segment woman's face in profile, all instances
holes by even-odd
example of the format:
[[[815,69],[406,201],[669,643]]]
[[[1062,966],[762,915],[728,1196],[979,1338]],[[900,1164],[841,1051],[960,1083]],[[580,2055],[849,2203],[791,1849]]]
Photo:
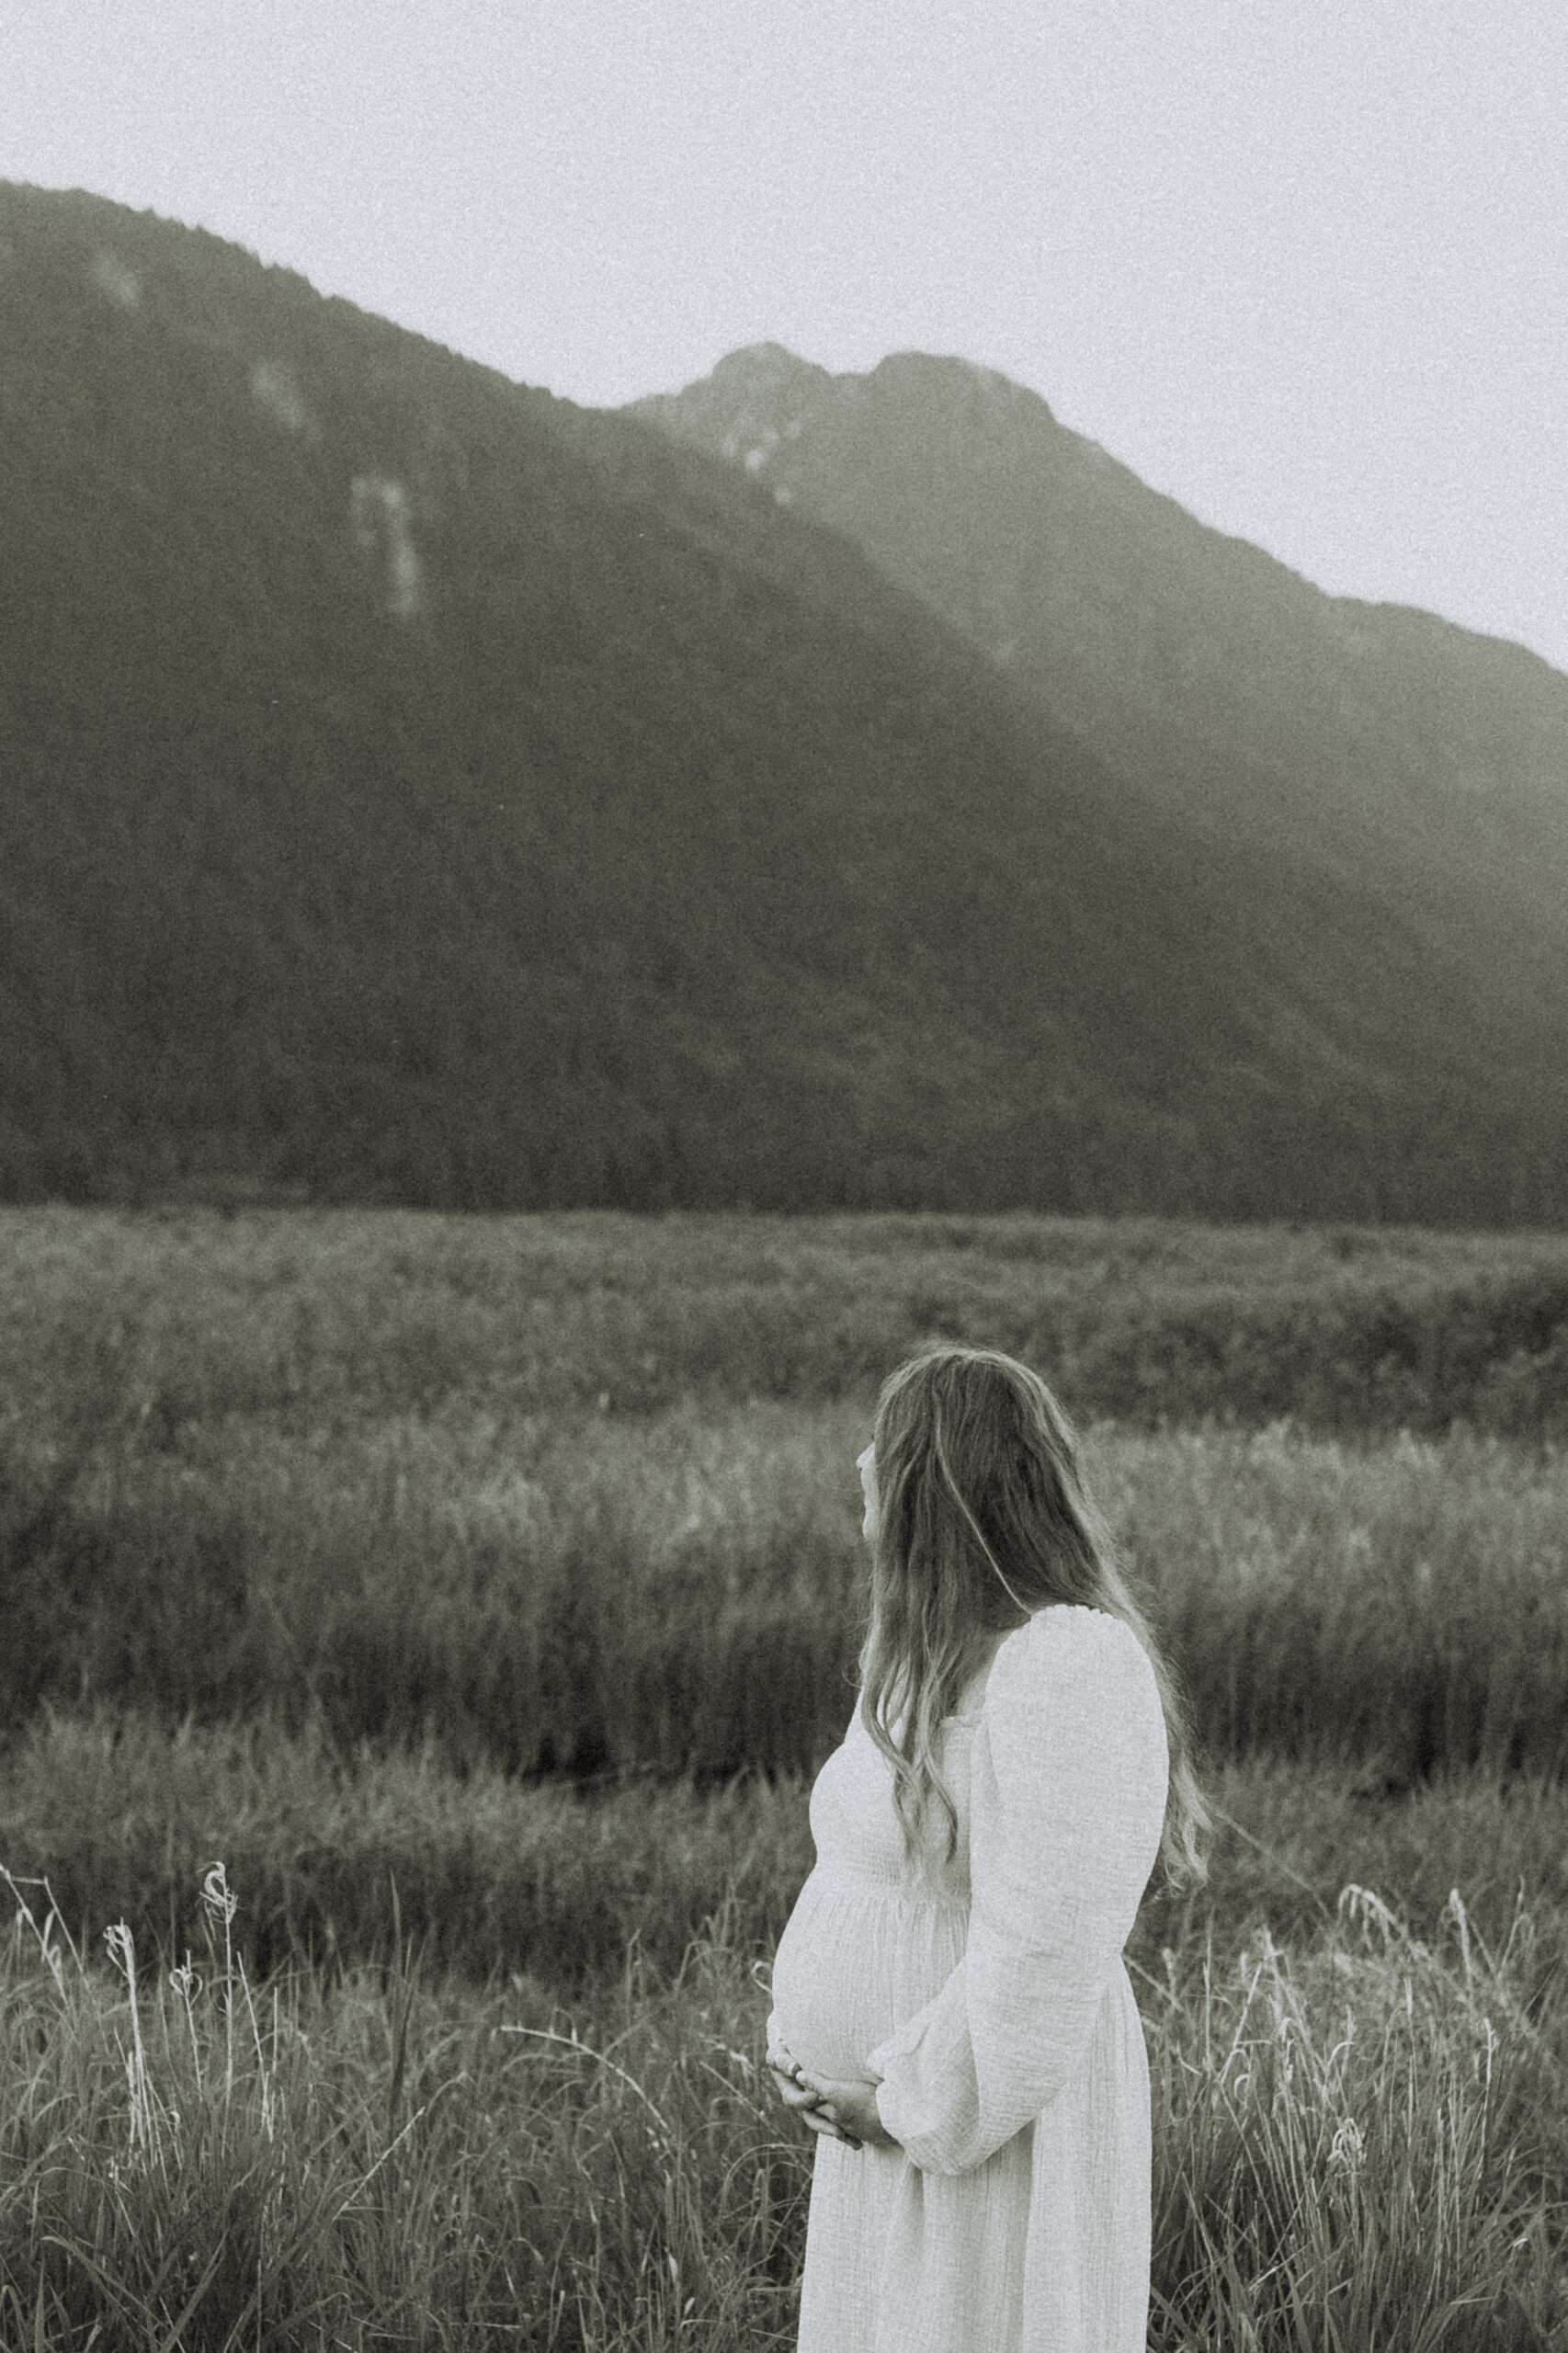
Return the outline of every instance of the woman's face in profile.
[[[879,1528],[879,1509],[875,1466],[874,1447],[869,1443],[856,1461],[860,1476],[864,1501],[862,1533],[867,1541],[874,1541]]]

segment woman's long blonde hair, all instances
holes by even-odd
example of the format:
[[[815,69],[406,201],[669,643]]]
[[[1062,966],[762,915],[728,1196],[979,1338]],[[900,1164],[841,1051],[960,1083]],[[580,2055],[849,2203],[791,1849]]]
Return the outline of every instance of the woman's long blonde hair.
[[[1051,1603],[1086,1604],[1126,1622],[1151,1660],[1164,1711],[1170,1756],[1169,1790],[1160,1855],[1169,1885],[1203,1881],[1208,1873],[1199,1841],[1212,1825],[1191,1762],[1192,1739],[1184,1699],[1118,1567],[1111,1538],[1087,1489],[1076,1435],[1044,1381],[1027,1366],[997,1351],[946,1345],[929,1349],[899,1368],[882,1386],[872,1432],[879,1521],[872,1549],[870,1626],[861,1654],[860,1718],[893,1768],[895,1803],[911,1853],[921,1850],[933,1800],[946,1818],[948,1853],[957,1842],[957,1811],[935,1761],[940,1726],[994,1641]]]

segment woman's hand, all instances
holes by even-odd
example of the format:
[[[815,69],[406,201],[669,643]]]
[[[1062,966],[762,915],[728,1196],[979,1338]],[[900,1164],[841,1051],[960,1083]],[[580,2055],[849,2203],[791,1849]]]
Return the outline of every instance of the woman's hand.
[[[782,2045],[770,2049],[766,2059],[782,2100],[813,2133],[841,2141],[851,2147],[859,2148],[865,2136],[857,2134],[824,2105],[824,2093]],[[873,2087],[868,2085],[835,2086],[839,2090],[871,2091]],[[879,2120],[876,2137],[885,2140]]]
[[[820,2104],[819,2112],[852,2147],[898,2145],[881,2120],[876,2102],[877,2084],[864,2079],[846,2081],[816,2076],[802,2068],[797,2070],[796,2082],[809,2091]]]

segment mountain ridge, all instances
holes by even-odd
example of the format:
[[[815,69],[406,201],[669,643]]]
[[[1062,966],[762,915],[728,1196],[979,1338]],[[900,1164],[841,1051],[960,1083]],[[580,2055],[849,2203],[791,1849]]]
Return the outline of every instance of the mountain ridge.
[[[1457,866],[1478,864],[1534,898],[1534,915],[1551,923],[1568,888],[1568,678],[1528,650],[1407,607],[1335,597],[1246,540],[1214,529],[1056,417],[1041,396],[964,360],[897,353],[863,375],[831,375],[773,347],[749,347],[684,392],[633,403],[631,411],[694,445],[744,462],[779,496],[841,531],[1028,687],[1054,719],[1158,782],[1187,820],[1287,847],[1293,858],[1335,856],[1352,871],[1366,834],[1399,835],[1435,808],[1457,836],[1446,869],[1413,847],[1424,883],[1451,888]],[[1465,817],[1478,789],[1509,829],[1501,843]],[[1297,774],[1312,792],[1312,823],[1293,822],[1283,782]],[[1329,847],[1313,830],[1325,809],[1347,836]]]
[[[1002,396],[1005,405],[1040,411],[1057,431],[1080,448],[1086,464],[1098,468],[1144,499],[1163,505],[1211,540],[1249,553],[1328,605],[1350,614],[1406,616],[1491,648],[1508,649],[1555,679],[1568,679],[1568,673],[1519,640],[1475,628],[1406,599],[1367,598],[1325,588],[1307,573],[1241,533],[1210,522],[1172,493],[1159,490],[1091,436],[1060,419],[1047,396],[994,367],[954,353],[930,353],[909,347],[891,351],[867,369],[833,369],[801,356],[776,340],[766,338],[722,354],[706,378],[695,380],[681,392],[645,393],[624,404],[623,412],[662,424],[667,418],[696,420],[703,412],[699,395],[709,389],[773,392],[781,383],[824,392],[864,388],[887,370],[895,373],[908,367],[946,372]],[[697,442],[689,423],[675,428],[678,438]],[[792,414],[801,415],[805,404],[797,403]],[[732,460],[741,453],[723,451]]]

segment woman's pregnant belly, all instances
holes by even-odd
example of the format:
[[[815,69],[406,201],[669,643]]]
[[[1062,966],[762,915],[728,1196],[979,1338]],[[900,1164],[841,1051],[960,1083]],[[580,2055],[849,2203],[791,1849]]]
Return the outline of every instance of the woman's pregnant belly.
[[[843,2080],[863,2076],[866,2055],[937,1995],[964,1953],[968,1905],[905,1894],[827,1872],[819,1865],[805,1883],[778,1947],[772,1974],[772,2033],[808,2071]]]

